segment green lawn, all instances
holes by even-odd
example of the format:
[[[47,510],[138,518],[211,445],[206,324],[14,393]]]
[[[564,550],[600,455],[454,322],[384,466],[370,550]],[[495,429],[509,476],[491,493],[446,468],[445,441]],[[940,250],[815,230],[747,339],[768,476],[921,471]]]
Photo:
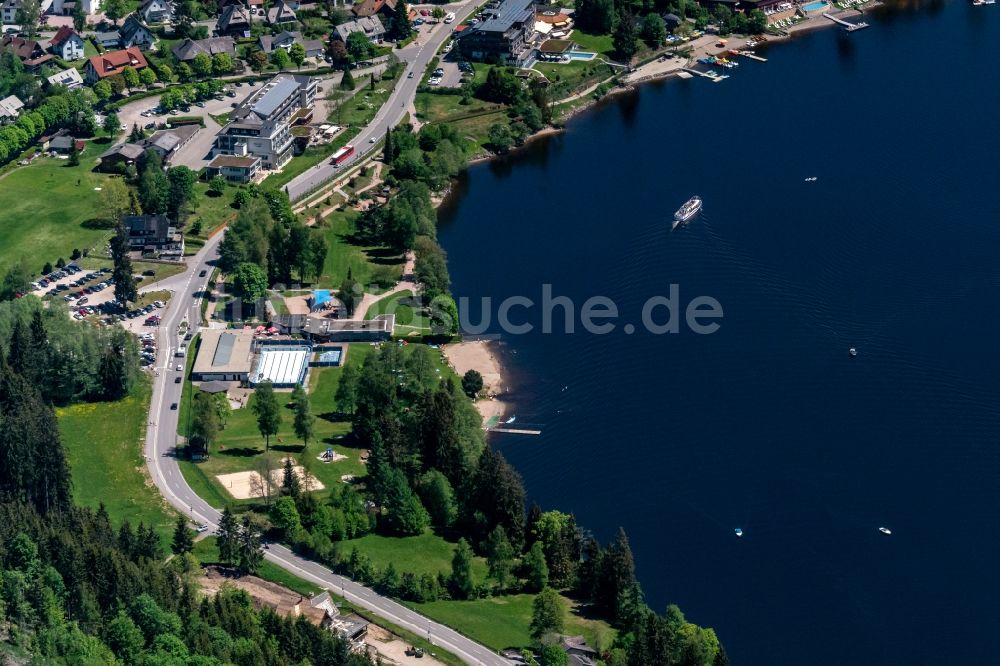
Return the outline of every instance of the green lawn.
[[[226,187],[222,195],[216,196],[209,193],[207,183],[199,181],[195,185],[195,194],[193,202],[193,212],[188,219],[188,229],[194,224],[196,220],[201,220],[201,229],[197,237],[206,238],[216,229],[234,219],[239,212],[231,206],[236,187]],[[190,239],[186,239],[186,244],[190,244]]]
[[[609,56],[614,52],[613,40],[612,35],[597,35],[585,33],[578,29],[572,32],[569,39],[581,47],[581,50],[593,52],[604,55]]]
[[[413,292],[405,290],[376,302],[367,311],[365,318],[370,319],[378,315],[390,313],[396,315],[394,334],[401,336],[416,334],[431,334],[431,321],[423,312],[419,302],[415,300]]]
[[[0,261],[1,271],[23,258],[31,271],[39,272],[46,261],[54,262],[61,256],[68,259],[73,248],[100,250],[111,233],[108,229],[87,228],[84,223],[98,216],[100,209],[100,191],[94,190],[108,180],[109,176],[92,172],[95,158],[108,147],[88,142],[77,167],[68,166],[68,161],[47,157],[37,158],[31,165],[13,170],[0,180],[0,247],[5,248]]]
[[[350,270],[353,278],[363,286],[366,291],[379,292],[371,287],[373,281],[386,283],[398,280],[402,273],[404,258],[397,253],[387,249],[362,245],[356,242],[353,237],[353,221],[359,213],[349,210],[332,212],[325,220],[323,228],[329,248],[321,277],[318,284],[323,287],[338,288],[343,282]]]
[[[507,115],[503,110],[482,115],[448,122],[463,137],[482,147],[488,142],[488,132],[490,127],[495,124],[501,124],[508,125],[510,121]]]
[[[422,92],[417,94],[415,101],[418,117],[422,120],[429,122],[439,122],[457,114],[469,113],[497,106],[496,104],[475,98],[471,99],[469,104],[465,105],[460,104],[462,97],[458,95],[447,95]]]
[[[496,650],[512,647],[530,647],[533,643],[529,633],[534,595],[520,594],[501,597],[463,601],[437,601],[420,604],[405,602],[407,606],[443,624],[453,627],[470,637]],[[569,611],[565,620],[565,633],[572,635],[583,635],[591,646],[609,646],[614,637],[614,631],[603,621],[585,619]],[[570,606],[569,600],[564,599],[568,610]]]
[[[613,74],[612,70],[608,65],[598,62],[572,61],[568,63],[536,63],[534,69],[542,73],[552,84],[550,94],[553,99],[557,100],[578,92],[594,84],[604,80]]]
[[[162,537],[169,538],[173,523],[172,515],[148,477],[142,450],[152,386],[144,375],[131,396],[114,403],[82,403],[56,410],[63,442],[73,475],[74,498],[80,504],[96,508],[102,500],[115,524],[126,518],[135,526],[141,521],[154,526]]]
[[[391,562],[399,572],[410,572],[420,575],[428,573],[436,576],[439,573],[449,574],[455,545],[432,533],[428,532],[420,536],[406,537],[392,537],[370,534],[360,538],[341,542],[340,552],[346,556],[355,548],[361,553],[369,557],[376,568],[383,571]],[[484,558],[476,557],[473,563],[473,575],[478,583],[487,577],[487,566]]]

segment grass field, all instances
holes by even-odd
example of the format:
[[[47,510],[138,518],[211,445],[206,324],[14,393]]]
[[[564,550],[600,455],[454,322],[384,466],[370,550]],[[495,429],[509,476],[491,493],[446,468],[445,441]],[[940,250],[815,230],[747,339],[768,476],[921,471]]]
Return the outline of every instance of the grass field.
[[[80,504],[94,508],[103,501],[112,520],[117,524],[126,518],[135,526],[141,521],[154,526],[161,537],[170,538],[174,518],[147,476],[142,448],[151,391],[149,380],[143,376],[131,396],[114,403],[84,403],[56,409],[61,434],[73,475],[74,498]]]
[[[217,196],[209,193],[207,183],[200,181],[195,183],[193,203],[193,212],[188,219],[188,229],[198,220],[202,221],[198,238],[207,238],[215,229],[234,220],[239,211],[231,206],[236,187],[228,187],[221,195]],[[186,243],[191,243],[189,238]]]
[[[529,647],[534,643],[529,634],[534,594],[520,594],[501,597],[463,601],[437,601],[420,604],[405,602],[407,606],[443,624],[453,627],[470,637],[496,650],[512,647]],[[609,646],[616,633],[603,621],[585,619],[569,611],[565,619],[565,633],[572,635],[583,635],[591,646]],[[570,601],[564,598],[567,609],[571,608]]]
[[[605,55],[610,57],[614,51],[613,40],[612,35],[597,35],[584,33],[578,29],[573,31],[569,38],[578,44],[581,50]]]
[[[405,290],[376,302],[370,307],[365,315],[365,319],[370,319],[378,315],[390,313],[396,316],[394,334],[402,336],[413,334],[431,334],[431,323],[429,318],[423,314],[419,302],[414,301],[413,291]]]
[[[458,114],[468,113],[494,107],[496,104],[475,98],[471,99],[469,104],[465,105],[460,104],[462,97],[458,95],[447,95],[422,92],[416,95],[415,104],[419,118],[427,122],[437,122]]]
[[[31,271],[38,273],[46,261],[54,262],[61,256],[68,259],[73,248],[86,249],[100,249],[111,233],[108,229],[87,229],[83,223],[96,217],[100,210],[100,191],[94,190],[108,180],[109,176],[92,172],[95,158],[108,146],[88,142],[77,167],[68,166],[68,161],[47,157],[37,158],[31,165],[14,169],[0,180],[0,247],[5,248],[0,260],[0,272],[23,258]]]
[[[325,219],[324,233],[327,239],[329,248],[321,277],[318,282],[319,286],[337,288],[342,284],[350,269],[353,278],[363,286],[366,291],[375,291],[370,286],[374,279],[389,281],[398,280],[402,273],[404,257],[388,249],[361,245],[353,240],[353,221],[359,213],[352,211],[335,211]]]
[[[370,534],[360,538],[345,541],[340,544],[341,552],[345,556],[355,548],[361,553],[369,557],[376,568],[384,570],[391,562],[399,572],[410,572],[420,575],[427,573],[434,575],[441,573],[448,575],[451,571],[451,561],[456,545],[428,531],[424,535],[409,537],[392,537]],[[476,557],[473,562],[473,574],[478,584],[487,577],[487,566],[484,558]]]
[[[540,72],[551,82],[552,98],[557,100],[580,91],[611,76],[613,72],[609,66],[600,62],[572,61],[568,63],[536,63],[534,69]]]

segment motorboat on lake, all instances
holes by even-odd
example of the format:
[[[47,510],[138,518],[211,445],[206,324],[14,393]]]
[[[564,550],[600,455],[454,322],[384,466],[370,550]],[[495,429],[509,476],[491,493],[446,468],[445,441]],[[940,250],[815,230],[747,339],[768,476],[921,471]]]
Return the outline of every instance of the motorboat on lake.
[[[890,529],[886,527],[882,526],[878,528],[879,532],[886,535],[891,535],[892,533]]]
[[[700,197],[694,196],[683,204],[674,214],[674,218],[673,229],[679,225],[687,222],[696,215],[701,210],[703,203]]]
[[[857,356],[857,352],[856,348],[852,347],[849,350],[849,356],[853,358]]]
[[[742,528],[737,527],[734,531],[736,537],[741,537],[743,536],[743,532]]]

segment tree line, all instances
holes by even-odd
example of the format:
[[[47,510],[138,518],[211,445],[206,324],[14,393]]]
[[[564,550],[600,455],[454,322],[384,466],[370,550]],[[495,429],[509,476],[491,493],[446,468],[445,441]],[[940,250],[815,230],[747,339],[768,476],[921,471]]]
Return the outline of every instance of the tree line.
[[[10,370],[23,376],[45,403],[64,405],[74,401],[116,400],[130,393],[139,375],[138,350],[134,337],[121,327],[96,327],[72,320],[60,308],[46,308],[34,296],[0,303],[0,339],[5,341],[1,354]]]

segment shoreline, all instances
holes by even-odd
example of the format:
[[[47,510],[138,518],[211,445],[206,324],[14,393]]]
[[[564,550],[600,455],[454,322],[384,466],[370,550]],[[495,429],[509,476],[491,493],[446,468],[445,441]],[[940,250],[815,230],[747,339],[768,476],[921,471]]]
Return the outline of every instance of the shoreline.
[[[493,340],[477,340],[448,343],[441,346],[441,352],[449,366],[461,377],[469,370],[477,370],[483,377],[483,397],[477,398],[474,403],[482,418],[484,427],[488,429],[501,420],[510,404],[505,397],[508,393],[507,378],[503,366],[498,359],[495,347],[498,343]]]

